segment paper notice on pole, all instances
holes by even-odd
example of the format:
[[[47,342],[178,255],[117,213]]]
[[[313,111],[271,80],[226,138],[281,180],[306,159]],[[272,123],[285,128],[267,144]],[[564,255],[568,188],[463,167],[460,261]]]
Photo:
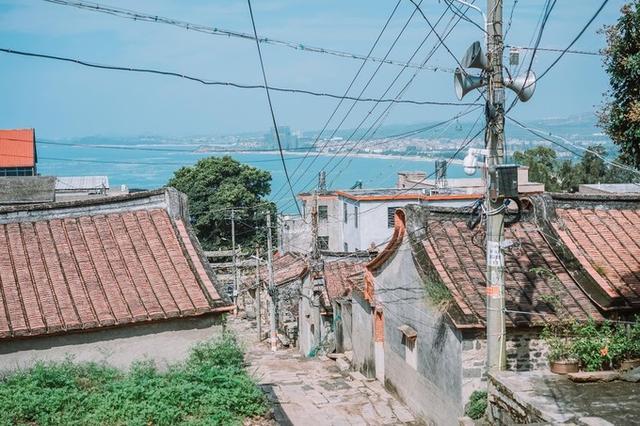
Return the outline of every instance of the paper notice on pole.
[[[498,242],[489,241],[487,244],[487,265],[491,267],[499,267],[503,265],[502,258],[502,253],[500,247],[500,243]]]

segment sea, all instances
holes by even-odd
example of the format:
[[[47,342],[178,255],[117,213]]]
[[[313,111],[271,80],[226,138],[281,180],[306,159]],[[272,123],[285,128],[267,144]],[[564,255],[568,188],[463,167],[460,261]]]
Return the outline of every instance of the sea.
[[[38,140],[38,170],[41,175],[65,176],[102,175],[108,176],[111,188],[125,184],[130,189],[151,189],[165,186],[177,169],[195,164],[200,158],[229,155],[238,161],[270,172],[272,177],[272,191],[269,197],[285,213],[295,213],[295,208],[279,154],[275,152],[202,152],[201,145],[186,143],[139,143],[138,139],[128,142],[120,139],[115,143],[105,143],[104,138],[82,138],[82,142],[72,143],[56,140]],[[316,153],[310,153],[305,161],[305,152],[285,153],[285,160],[295,193],[311,190],[316,186],[318,173],[324,169],[327,173],[327,184],[330,189],[348,189],[361,180],[363,188],[395,187],[398,171],[422,171],[433,174],[435,167],[434,160],[421,157],[403,157],[375,158],[356,156],[346,157],[342,155],[324,154],[314,158]],[[462,165],[451,164],[448,170],[448,178],[463,177]]]

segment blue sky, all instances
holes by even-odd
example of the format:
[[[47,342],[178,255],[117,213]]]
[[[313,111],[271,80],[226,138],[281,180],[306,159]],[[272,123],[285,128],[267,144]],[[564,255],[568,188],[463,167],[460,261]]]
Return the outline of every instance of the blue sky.
[[[180,136],[266,131],[271,124],[264,92],[205,86],[172,78],[91,69],[70,64],[0,54],[0,91],[4,96],[0,108],[0,128],[35,127],[40,137],[69,137],[95,135],[135,135],[146,134]],[[71,57],[107,64],[156,68],[184,73],[209,79],[251,84],[262,82],[255,45],[252,41],[202,34],[166,25],[138,22],[35,0],[0,0],[0,47]],[[259,35],[365,54],[394,6],[396,1],[370,0],[254,0],[254,11]],[[513,116],[525,119],[561,117],[595,111],[608,87],[600,56],[566,55],[538,86],[533,100],[517,106]],[[285,47],[262,45],[266,68],[271,85],[342,93],[361,63],[355,60],[292,50]],[[108,0],[107,4],[231,30],[251,32],[251,24],[245,0],[135,0]],[[559,0],[548,23],[540,46],[565,48],[600,4],[601,0]],[[272,95],[279,124],[306,130],[320,129],[337,101],[289,94]],[[456,102],[450,73],[421,71],[404,98]],[[544,0],[520,0],[515,10],[513,24],[505,43],[529,46]],[[456,107],[400,105],[393,108],[385,123],[394,124],[447,119],[462,109]],[[612,0],[574,48],[594,51],[602,47],[605,39],[596,30],[615,21],[623,0]],[[400,60],[408,58],[429,29],[417,14],[389,58]],[[469,23],[460,22],[446,43],[460,59],[469,43],[483,39],[482,33]],[[409,0],[403,1],[374,55],[382,57],[413,9]],[[400,68],[385,64],[364,95],[376,97],[382,93]],[[444,9],[444,1],[424,0],[421,6],[433,23]],[[451,68],[456,64],[444,49],[440,49],[428,64]],[[357,106],[344,125],[351,128],[361,121],[372,105]],[[539,52],[532,69],[542,71],[558,54]],[[363,72],[367,79],[377,64],[368,64]],[[505,0],[505,19],[509,13],[514,0]],[[400,81],[405,82],[414,71],[407,70]],[[366,79],[361,77],[355,87],[361,88]],[[425,47],[416,57],[423,58],[427,51]],[[480,21],[480,17],[471,11],[469,16]],[[432,37],[426,46],[436,43]]]

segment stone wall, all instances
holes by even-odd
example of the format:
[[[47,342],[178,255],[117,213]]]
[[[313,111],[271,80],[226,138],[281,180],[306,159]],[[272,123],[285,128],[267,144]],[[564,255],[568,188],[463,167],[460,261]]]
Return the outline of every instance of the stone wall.
[[[545,342],[539,337],[539,331],[519,331],[507,330],[507,371],[521,371],[544,370],[548,368],[548,363],[547,359],[548,349]],[[463,388],[463,401],[467,401],[470,395],[474,390],[486,388],[486,339],[483,337],[471,338],[466,337],[462,342]]]
[[[361,372],[367,377],[371,378],[375,377],[375,367],[373,343],[373,326],[372,309],[370,305],[364,298],[361,292],[353,290],[352,295],[352,345],[353,355],[352,364],[355,369]]]

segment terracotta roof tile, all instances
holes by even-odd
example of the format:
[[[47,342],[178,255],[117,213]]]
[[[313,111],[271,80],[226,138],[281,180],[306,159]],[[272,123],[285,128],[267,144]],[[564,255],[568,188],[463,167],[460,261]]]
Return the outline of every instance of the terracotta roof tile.
[[[5,247],[0,254],[0,338],[48,334],[77,329],[84,329],[198,314],[215,310],[227,304],[221,300],[191,238],[182,219],[170,216],[166,208],[151,206],[105,214],[95,209],[70,216],[64,209],[51,211],[44,216],[30,220],[13,220],[13,216],[0,216],[0,246]]]
[[[330,261],[324,263],[324,271],[325,283],[329,300],[333,300],[337,298],[348,296],[361,278],[366,264],[369,260],[363,260],[358,259],[354,260],[348,260]]]
[[[562,241],[581,264],[594,281],[613,299],[622,299],[627,306],[640,307],[640,243],[638,239],[640,232],[640,211],[636,209],[597,208],[556,208],[557,220],[553,221],[552,226]]]
[[[541,233],[529,223],[521,222],[505,230],[505,239],[520,242],[518,246],[505,250],[505,302],[507,310],[527,312],[527,314],[516,312],[507,312],[507,326],[533,326],[568,317],[580,320],[592,317],[598,320],[603,317],[582,291],[558,259]],[[457,320],[459,326],[482,326],[486,318],[486,285],[485,281],[486,259],[482,238],[468,229],[462,217],[432,214],[429,219],[428,232],[422,243],[434,268],[451,293],[457,306],[465,317]],[[548,301],[552,299],[556,300],[556,306]]]

